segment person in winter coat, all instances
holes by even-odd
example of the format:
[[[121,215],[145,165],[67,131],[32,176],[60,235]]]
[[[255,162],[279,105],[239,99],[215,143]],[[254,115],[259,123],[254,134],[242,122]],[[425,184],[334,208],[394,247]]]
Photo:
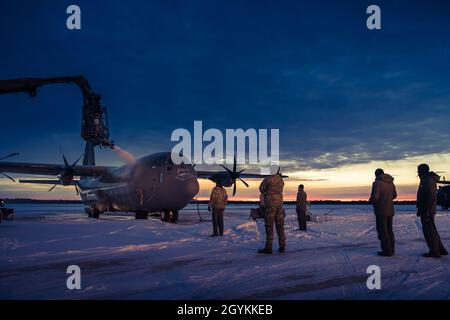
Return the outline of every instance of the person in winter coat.
[[[306,214],[307,206],[307,194],[304,190],[304,185],[300,184],[298,188],[297,198],[296,203],[296,209],[299,226],[299,230],[303,231],[307,231],[307,218]]]
[[[423,233],[427,244],[429,248],[429,252],[422,255],[425,257],[439,258],[443,255],[447,255],[448,253],[442,242],[436,227],[434,218],[436,213],[436,206],[437,196],[436,192],[437,184],[440,178],[436,173],[432,172],[427,164],[420,164],[418,167],[418,175],[420,178],[420,182],[417,193],[417,216],[419,216],[421,220]]]
[[[393,256],[395,253],[395,239],[393,231],[393,218],[395,213],[394,208],[393,201],[397,196],[395,185],[393,184],[394,179],[391,175],[387,174],[386,175],[382,169],[377,169],[375,172],[375,180],[372,185],[372,189],[369,201],[369,203],[373,205],[376,221],[376,227],[381,246],[382,251],[378,252],[378,255],[383,256]]]
[[[286,242],[284,227],[283,193],[284,182],[280,173],[266,177],[261,184],[259,190],[264,196],[265,214],[265,221],[266,239],[265,248],[258,250],[258,253],[272,254],[272,245],[274,234],[273,228],[275,224],[279,242],[279,252],[284,254],[285,250]]]
[[[223,186],[222,187],[218,182],[211,192],[208,208],[209,211],[212,211],[212,215],[213,231],[212,237],[223,236],[224,224],[223,216],[227,203],[228,198],[227,193]]]

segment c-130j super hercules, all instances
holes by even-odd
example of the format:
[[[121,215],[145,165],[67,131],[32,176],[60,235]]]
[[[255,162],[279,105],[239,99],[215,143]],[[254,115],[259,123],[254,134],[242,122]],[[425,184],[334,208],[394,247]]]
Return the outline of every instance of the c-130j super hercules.
[[[92,90],[87,80],[82,76],[73,76],[69,77],[43,78],[27,78],[7,80],[0,80],[0,94],[26,92],[32,97],[36,96],[37,88],[44,85],[67,83],[74,83],[81,89],[83,96],[82,121],[81,137],[86,141],[86,145],[83,160],[83,165],[77,165],[80,159],[71,164],[67,160],[63,154],[64,165],[54,164],[5,162],[0,162],[0,173],[14,181],[7,173],[13,173],[57,176],[58,180],[18,180],[22,183],[52,184],[50,191],[58,185],[68,186],[73,185],[81,197],[89,217],[98,218],[101,213],[107,211],[119,211],[134,212],[136,219],[147,218],[149,213],[159,212],[163,221],[175,223],[178,219],[178,211],[187,206],[199,191],[199,184],[196,178],[202,178],[217,182],[226,187],[233,187],[233,196],[236,192],[236,180],[241,180],[248,188],[248,184],[241,178],[262,178],[267,175],[245,173],[236,170],[236,158],[232,170],[222,166],[226,170],[221,172],[196,171],[192,165],[184,161],[178,165],[173,163],[170,152],[155,153],[139,159],[134,163],[118,167],[96,166],[94,147],[99,146],[114,148],[114,143],[110,140],[107,116],[107,109],[100,104],[101,96]],[[0,159],[3,160],[17,154],[13,154]]]

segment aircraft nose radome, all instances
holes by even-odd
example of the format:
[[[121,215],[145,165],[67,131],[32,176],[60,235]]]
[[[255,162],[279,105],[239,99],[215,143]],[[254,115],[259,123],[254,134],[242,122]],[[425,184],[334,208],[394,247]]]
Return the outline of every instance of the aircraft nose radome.
[[[194,178],[184,182],[184,190],[188,195],[189,193],[191,200],[199,191],[199,184],[196,178]]]

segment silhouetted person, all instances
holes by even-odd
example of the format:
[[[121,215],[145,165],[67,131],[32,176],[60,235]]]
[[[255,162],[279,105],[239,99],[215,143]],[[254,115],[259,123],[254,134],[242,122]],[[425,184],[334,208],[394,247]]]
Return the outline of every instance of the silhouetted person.
[[[279,242],[279,252],[281,253],[285,252],[286,239],[284,229],[283,191],[284,182],[280,173],[267,177],[261,183],[259,190],[264,195],[266,242],[264,248],[259,250],[258,253],[263,253],[272,254],[272,245],[274,233],[273,228],[275,223],[277,233]]]
[[[395,239],[393,231],[393,217],[395,213],[394,208],[393,201],[397,196],[395,185],[393,184],[394,179],[391,175],[387,174],[386,175],[382,169],[377,169],[375,172],[375,180],[372,185],[371,195],[369,201],[373,206],[376,219],[376,227],[381,246],[382,251],[378,252],[378,255],[383,256],[391,256],[395,254]]]
[[[224,224],[223,215],[225,208],[227,204],[228,197],[225,189],[217,182],[216,185],[213,189],[211,193],[208,208],[209,211],[213,210],[212,211],[213,234],[212,237],[219,236],[217,235],[223,236]]]
[[[428,253],[423,254],[424,257],[440,258],[443,255],[447,255],[448,253],[442,243],[436,227],[434,219],[436,212],[436,206],[437,196],[436,194],[437,182],[440,178],[436,173],[432,172],[427,164],[420,164],[418,167],[418,174],[420,178],[420,183],[417,194],[417,214],[421,219],[423,233],[429,249]]]
[[[306,213],[307,207],[307,194],[304,190],[304,185],[302,184],[298,186],[298,190],[296,204],[296,209],[299,227],[299,230],[303,231],[307,231],[307,217]]]

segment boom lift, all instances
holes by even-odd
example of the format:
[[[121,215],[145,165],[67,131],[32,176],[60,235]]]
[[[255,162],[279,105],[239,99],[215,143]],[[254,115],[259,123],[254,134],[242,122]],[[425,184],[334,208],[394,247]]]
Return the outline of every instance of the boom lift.
[[[100,146],[114,148],[114,142],[110,140],[109,131],[109,127],[107,115],[107,108],[101,105],[101,95],[92,90],[87,80],[83,75],[77,76],[58,77],[42,78],[24,78],[5,80],[0,80],[0,94],[15,93],[24,92],[28,93],[30,97],[35,97],[37,93],[37,88],[46,85],[66,83],[75,83],[80,89],[83,96],[82,119],[81,136],[86,142],[86,146],[83,161],[83,165],[95,165],[95,159],[94,146]]]

